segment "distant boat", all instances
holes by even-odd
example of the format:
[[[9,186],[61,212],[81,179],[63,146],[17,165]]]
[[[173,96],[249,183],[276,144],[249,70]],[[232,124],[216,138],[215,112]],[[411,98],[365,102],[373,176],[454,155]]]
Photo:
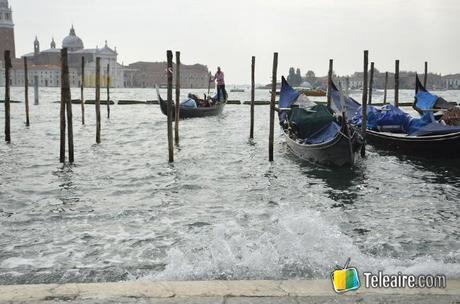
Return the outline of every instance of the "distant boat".
[[[299,92],[307,96],[316,97],[321,97],[326,96],[326,91],[319,89],[301,89]]]
[[[231,92],[245,92],[245,89],[239,88],[234,88],[229,91]]]

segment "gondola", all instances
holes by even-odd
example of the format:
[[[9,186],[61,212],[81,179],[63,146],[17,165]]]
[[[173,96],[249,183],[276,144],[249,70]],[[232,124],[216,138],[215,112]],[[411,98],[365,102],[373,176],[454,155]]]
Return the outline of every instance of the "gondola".
[[[400,109],[388,104],[379,109],[372,106],[368,107],[366,138],[367,143],[386,150],[398,152],[408,155],[414,156],[431,157],[460,157],[460,127],[446,125],[435,120],[431,112],[424,113],[419,117],[413,117]],[[357,127],[361,126],[361,105],[352,98],[347,98],[345,103],[347,107],[348,117],[353,117],[349,120]],[[334,107],[341,110],[341,104],[338,89],[333,84],[331,92]]]
[[[339,166],[354,165],[356,156],[359,151],[363,142],[360,134],[350,127],[348,123],[343,119],[337,119],[332,111],[325,106],[309,101],[307,97],[295,90],[289,85],[284,77],[282,77],[282,85],[280,94],[279,109],[279,119],[287,145],[294,155],[303,160],[329,166]]]
[[[182,103],[180,107],[179,118],[182,119],[202,117],[216,116],[222,113],[227,101],[227,98],[223,101],[219,101],[215,98],[211,98],[214,104],[210,106],[206,107],[186,107]],[[167,101],[163,100],[158,89],[157,92],[158,97],[159,101],[160,107],[162,113],[167,116]],[[175,106],[173,102],[172,107],[172,119],[175,119]]]
[[[441,97],[432,94],[427,90],[425,88],[420,81],[417,74],[416,77],[416,93],[413,105],[413,108],[422,115],[427,112],[432,112],[436,120],[443,120],[446,124],[451,125],[460,125],[460,108],[457,107],[457,103],[453,102],[449,102]]]

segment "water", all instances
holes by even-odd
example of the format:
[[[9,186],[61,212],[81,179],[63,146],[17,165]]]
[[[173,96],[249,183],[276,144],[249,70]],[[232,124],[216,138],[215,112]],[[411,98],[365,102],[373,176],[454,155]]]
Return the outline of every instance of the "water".
[[[351,257],[352,264],[361,270],[414,273],[443,273],[451,277],[460,277],[459,207],[460,197],[460,161],[413,159],[368,148],[368,158],[359,162],[355,168],[331,169],[300,162],[288,152],[280,133],[276,131],[274,163],[267,162],[269,107],[256,106],[255,141],[249,142],[249,106],[227,105],[222,116],[181,121],[181,145],[176,150],[176,163],[167,163],[166,120],[156,105],[113,106],[111,120],[105,119],[106,107],[102,106],[102,144],[95,145],[94,106],[87,105],[87,126],[80,126],[80,105],[74,105],[75,166],[59,165],[59,105],[51,102],[59,99],[59,89],[42,89],[40,106],[31,106],[31,127],[24,127],[23,104],[12,104],[12,145],[0,144],[0,284],[111,281],[147,279],[156,280],[326,278],[333,267]],[[112,92],[113,99],[155,99],[154,90],[119,89]],[[248,100],[247,92],[231,94],[230,99]],[[12,99],[22,100],[22,89],[13,87]],[[268,91],[257,90],[257,99],[269,100]],[[458,92],[441,92],[450,100],[460,97]],[[403,91],[401,101],[411,100],[412,91]],[[0,123],[3,123],[4,111],[1,106]],[[73,90],[73,97],[79,96],[78,90]]]

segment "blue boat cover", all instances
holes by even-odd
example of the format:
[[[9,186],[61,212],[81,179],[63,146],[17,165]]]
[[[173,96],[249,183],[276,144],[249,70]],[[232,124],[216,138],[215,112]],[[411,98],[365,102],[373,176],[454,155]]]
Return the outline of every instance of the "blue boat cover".
[[[289,108],[296,100],[299,97],[300,93],[289,85],[283,75],[282,80],[282,84],[280,94],[279,107],[282,108]]]
[[[313,134],[308,138],[304,141],[304,144],[319,144],[327,142],[333,140],[337,135],[340,132],[341,128],[336,122],[333,121],[329,123],[329,124]]]
[[[332,99],[331,108],[337,113],[343,113],[343,107],[341,101],[340,93],[335,84],[332,81],[331,86],[331,101]],[[351,120],[352,116],[353,118],[361,105],[355,100],[353,98],[344,96],[344,103],[346,111],[345,112],[346,115],[348,120]]]
[[[294,89],[287,83],[286,79],[282,75],[282,84],[280,93],[279,106],[281,108],[288,108],[296,101],[300,94],[299,92]],[[286,117],[286,112],[282,111],[283,112],[279,112],[279,120],[281,124],[285,119]]]
[[[190,98],[187,99],[183,101],[182,101],[180,106],[184,108],[196,108],[197,106],[197,105],[194,99]]]
[[[438,97],[426,91],[419,91],[416,95],[416,99],[415,106],[422,111],[433,109],[434,106],[438,98]]]
[[[367,110],[367,128],[370,129],[380,131],[394,131],[396,130],[412,136],[420,136],[444,134],[460,132],[460,126],[448,126],[435,121],[433,117],[432,113],[424,113],[420,118],[415,118],[400,109],[393,106],[393,105],[388,104],[379,109],[373,106],[369,106]],[[360,126],[362,118],[361,111],[361,106],[352,120],[353,124]]]

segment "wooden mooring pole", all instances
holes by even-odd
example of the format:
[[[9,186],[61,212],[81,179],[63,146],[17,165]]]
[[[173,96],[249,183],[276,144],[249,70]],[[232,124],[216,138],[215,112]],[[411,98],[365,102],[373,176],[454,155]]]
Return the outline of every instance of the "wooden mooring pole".
[[[175,99],[175,138],[175,144],[179,146],[179,128],[180,108],[180,91],[181,87],[180,74],[180,64],[181,66],[180,57],[180,52],[176,50],[175,56],[176,54],[176,72]]]
[[[251,98],[250,117],[250,139],[254,139],[254,113],[255,93],[255,56],[252,56],[251,67]]]
[[[96,85],[95,102],[96,122],[96,142],[97,144],[101,143],[100,132],[101,134],[101,123],[100,102],[100,82],[101,78],[100,71],[100,57],[96,57],[96,72],[95,87]]]
[[[107,70],[106,81],[107,99],[107,118],[110,119],[110,64],[107,64]]]
[[[365,157],[366,134],[367,128],[367,105],[368,83],[368,50],[364,50],[364,66],[363,71],[364,69],[363,80],[363,85],[362,106],[362,131],[361,131],[364,141],[361,151],[361,157]]]
[[[64,63],[63,52],[67,49],[62,49],[61,52],[61,89],[60,112],[60,163],[65,163],[65,154],[66,132],[66,117],[65,119],[66,112],[65,107],[66,109],[66,102],[64,90],[65,82],[64,78],[65,78],[63,70]],[[66,51],[66,55],[67,57],[67,53]]]
[[[423,85],[426,90],[427,83],[428,71],[428,63],[429,62],[425,61],[424,72],[424,78]]]
[[[38,75],[35,75],[34,78],[34,105],[38,105],[39,103],[39,80]]]
[[[10,51],[6,50],[4,53],[5,76],[5,98],[4,102],[5,112],[5,141],[8,143],[12,142],[11,141],[10,128],[10,87],[11,83],[10,78],[10,72],[12,67],[10,55]]]
[[[330,108],[331,106],[331,88],[333,72],[333,59],[330,59],[329,62],[328,78],[327,89],[327,107]]]
[[[28,66],[27,57],[24,57],[24,75],[25,103],[26,124],[26,126],[30,126],[29,109],[29,85],[28,70]]]
[[[85,105],[84,96],[85,76],[85,58],[86,57],[82,56],[81,61],[81,76],[80,91],[81,109],[81,113],[82,125],[86,124],[85,123]]]
[[[271,93],[270,114],[270,120],[269,141],[269,161],[271,162],[273,161],[274,139],[274,123],[276,95],[277,75],[278,57],[278,53],[276,52],[275,51],[273,59],[272,76],[272,89]]]
[[[388,72],[385,72],[384,90],[383,104],[386,104],[387,100],[387,94],[388,78]]]
[[[167,128],[168,146],[169,162],[174,162],[173,140],[172,123],[172,102],[173,96],[172,97],[173,74],[173,67],[172,62],[173,58],[173,54],[171,50],[168,50],[167,53]]]
[[[74,154],[73,131],[73,127],[72,108],[71,97],[69,76],[68,57],[68,49],[64,47],[61,51],[61,104],[64,103],[67,114],[67,119],[66,123],[64,117],[64,127],[67,122],[68,143],[69,159],[70,164],[74,162]],[[65,137],[65,126],[64,128],[64,139]],[[63,144],[65,145],[65,139]],[[63,149],[65,152],[65,147]]]
[[[395,107],[399,107],[399,60],[396,60],[395,63],[395,80],[394,105]]]
[[[369,85],[369,89],[368,104],[371,105],[372,103],[373,86],[374,78],[374,62],[371,62],[370,75]]]

